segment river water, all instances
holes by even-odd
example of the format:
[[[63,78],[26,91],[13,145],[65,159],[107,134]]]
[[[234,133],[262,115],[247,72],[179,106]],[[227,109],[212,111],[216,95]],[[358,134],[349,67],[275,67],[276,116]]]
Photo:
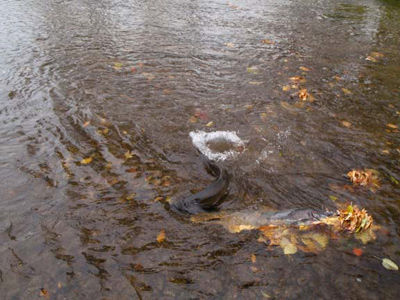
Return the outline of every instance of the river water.
[[[0,299],[396,299],[400,299],[399,272],[386,270],[376,257],[387,257],[400,265],[400,138],[396,126],[400,126],[400,6],[398,1],[384,2],[376,0],[215,0],[209,1],[187,0],[59,0],[37,1],[0,0],[0,254]],[[196,130],[209,132],[217,130],[235,131],[246,143],[245,152],[221,163],[231,175],[230,192],[220,210],[233,211],[261,206],[277,210],[298,207],[335,210],[337,203],[353,203],[365,208],[383,228],[376,240],[365,245],[350,237],[331,241],[323,253],[285,255],[281,248],[259,243],[257,231],[245,231],[235,234],[216,224],[191,222],[189,217],[172,212],[169,203],[207,186],[214,178],[206,172],[188,133]],[[351,169],[371,168],[378,171],[382,186],[375,191],[352,187],[345,175]],[[301,101],[297,91],[303,87],[313,96]],[[352,248],[362,248],[363,256],[353,255]],[[165,233],[165,241],[156,241],[162,229]]]

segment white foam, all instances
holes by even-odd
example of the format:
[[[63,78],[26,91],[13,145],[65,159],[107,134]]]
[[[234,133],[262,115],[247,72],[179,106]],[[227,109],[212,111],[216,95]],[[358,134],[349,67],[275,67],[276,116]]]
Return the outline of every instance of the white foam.
[[[207,133],[203,131],[198,131],[194,132],[190,132],[189,134],[192,139],[192,142],[197,149],[203,154],[207,156],[209,159],[218,161],[221,160],[226,160],[227,158],[234,157],[240,153],[234,150],[231,150],[223,152],[215,152],[210,149],[207,145],[210,141],[221,140],[225,140],[230,142],[238,146],[243,146],[244,148],[245,141],[241,140],[238,136],[235,131],[219,131],[211,132]]]

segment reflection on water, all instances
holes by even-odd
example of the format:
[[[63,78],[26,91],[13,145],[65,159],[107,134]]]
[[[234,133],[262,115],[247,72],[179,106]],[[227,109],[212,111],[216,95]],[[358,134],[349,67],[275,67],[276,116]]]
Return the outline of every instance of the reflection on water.
[[[0,158],[0,226],[0,290],[4,299],[37,299],[44,288],[52,299],[234,299],[258,299],[269,296],[276,299],[333,298],[398,299],[398,273],[386,270],[374,256],[387,257],[400,263],[399,150],[400,40],[399,6],[373,0],[349,1],[190,1],[184,0],[164,1],[124,0],[20,1],[2,0],[0,20]],[[279,249],[269,249],[257,240],[257,233],[249,231],[233,234],[214,223],[193,224],[189,218],[170,212],[169,202],[203,188],[213,179],[205,170],[188,133],[197,130],[209,132],[219,130],[235,131],[246,142],[246,150],[238,157],[222,162],[231,175],[230,194],[222,209],[234,211],[261,206],[276,210],[300,207],[336,209],[336,202],[352,202],[366,208],[385,229],[375,242],[365,245],[351,238],[336,239],[319,255],[299,253],[288,257]],[[352,189],[344,174],[356,168],[372,168],[379,171],[382,185],[374,194],[366,189]],[[166,235],[164,243],[157,242],[157,236],[164,228]],[[361,257],[353,255],[352,248],[363,248]]]

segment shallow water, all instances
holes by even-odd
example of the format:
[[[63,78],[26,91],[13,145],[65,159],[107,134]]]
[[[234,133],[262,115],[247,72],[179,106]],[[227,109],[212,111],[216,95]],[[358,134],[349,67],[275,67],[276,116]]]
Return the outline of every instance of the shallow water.
[[[386,270],[375,257],[387,257],[400,264],[400,167],[400,140],[398,131],[386,124],[400,125],[400,6],[398,1],[352,0],[288,1],[268,0],[212,1],[180,0],[164,1],[124,0],[18,1],[0,0],[0,184],[0,289],[1,299],[41,299],[40,289],[47,289],[51,299],[259,299],[270,297],[280,299],[396,299],[400,297],[399,272]],[[216,223],[192,223],[188,217],[174,214],[167,203],[206,187],[214,179],[206,172],[188,133],[197,130],[209,131],[220,130],[236,131],[247,143],[245,152],[235,158],[222,162],[231,175],[230,195],[220,209],[234,211],[261,206],[276,210],[300,207],[335,209],[337,203],[351,202],[367,209],[384,229],[375,241],[364,246],[350,237],[331,241],[326,250],[318,254],[297,253],[287,257],[279,247],[271,248],[257,241],[259,234],[253,230],[232,234]],[[381,187],[374,192],[366,188],[350,189],[345,173],[356,168],[373,168],[380,172]],[[300,100],[295,91],[304,87],[315,99]],[[167,240],[159,244],[156,237],[164,228]],[[296,83],[288,78],[302,75],[306,82]],[[362,248],[364,252],[359,258],[352,253],[352,248]],[[253,253],[258,258],[254,264],[250,258]]]

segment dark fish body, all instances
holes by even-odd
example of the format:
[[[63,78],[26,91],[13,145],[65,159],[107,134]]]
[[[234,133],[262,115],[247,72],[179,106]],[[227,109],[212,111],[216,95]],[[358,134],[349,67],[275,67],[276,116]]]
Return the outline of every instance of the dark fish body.
[[[186,198],[181,199],[178,201],[172,204],[172,207],[177,210],[184,213],[195,214],[203,212],[214,209],[222,202],[223,198],[227,195],[229,183],[227,171],[223,167],[218,164],[211,161],[208,158],[204,157],[205,163],[207,166],[217,178],[213,183],[203,190]]]

